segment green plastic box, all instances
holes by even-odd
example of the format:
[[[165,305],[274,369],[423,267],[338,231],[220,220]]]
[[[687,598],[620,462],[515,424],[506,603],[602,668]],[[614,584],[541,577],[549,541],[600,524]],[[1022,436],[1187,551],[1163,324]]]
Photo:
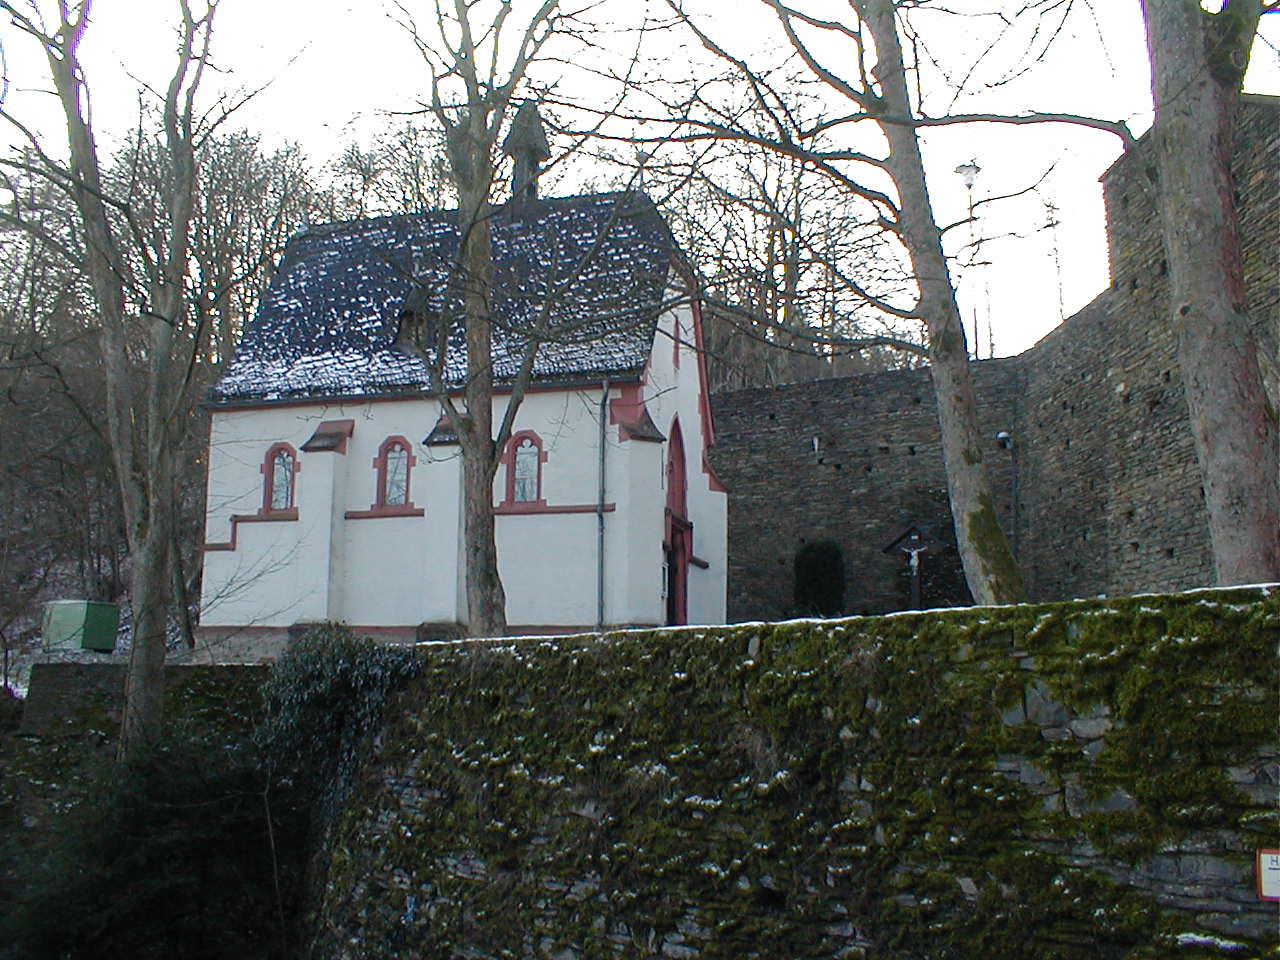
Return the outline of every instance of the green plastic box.
[[[60,600],[47,602],[44,606],[42,625],[42,633],[46,649],[81,649],[107,653],[114,651],[119,620],[119,609],[116,604],[81,600]]]

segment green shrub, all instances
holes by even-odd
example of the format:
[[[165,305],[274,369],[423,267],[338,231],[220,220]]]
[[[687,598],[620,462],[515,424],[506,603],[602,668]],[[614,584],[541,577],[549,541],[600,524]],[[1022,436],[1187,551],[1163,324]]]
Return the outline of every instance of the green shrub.
[[[21,958],[210,960],[227,957],[284,958],[296,955],[292,924],[301,891],[308,817],[306,800],[297,786],[269,778],[249,742],[216,742],[187,726],[172,731],[161,746],[129,767],[102,763],[87,786],[86,798],[63,815],[58,832],[11,854],[22,887],[13,894],[0,929],[0,958]]]
[[[293,643],[274,669],[264,691],[267,718],[254,737],[266,756],[290,759],[296,766],[295,773],[316,793],[326,813],[335,808],[361,758],[364,746],[381,725],[383,710],[391,691],[420,670],[420,660],[411,648],[396,647],[354,637],[347,626],[322,623]]]

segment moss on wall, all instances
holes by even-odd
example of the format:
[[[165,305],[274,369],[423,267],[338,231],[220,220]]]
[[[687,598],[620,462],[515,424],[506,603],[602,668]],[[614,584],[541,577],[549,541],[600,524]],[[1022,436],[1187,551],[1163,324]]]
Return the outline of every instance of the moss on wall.
[[[1280,600],[1274,592],[1240,589],[1171,596],[966,610],[880,618],[632,632],[589,638],[424,648],[422,670],[398,695],[337,827],[320,917],[321,954],[346,957],[395,955],[513,957],[1127,957],[1249,955],[1276,948],[1275,912],[1253,894],[1253,849],[1277,843],[1277,646],[1280,642]]]

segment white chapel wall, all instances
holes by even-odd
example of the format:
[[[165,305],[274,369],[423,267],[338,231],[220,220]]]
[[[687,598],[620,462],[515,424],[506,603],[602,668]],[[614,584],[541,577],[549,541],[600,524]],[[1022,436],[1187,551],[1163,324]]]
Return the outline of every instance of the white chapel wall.
[[[693,524],[693,554],[708,564],[706,569],[691,565],[688,576],[688,619],[690,623],[722,623],[725,618],[725,590],[727,582],[727,498],[725,493],[713,489],[710,475],[703,470],[703,454],[708,439],[704,436],[703,412],[700,407],[701,385],[692,308],[687,303],[670,312],[660,323],[649,368],[645,393],[649,411],[658,427],[669,439],[662,446],[662,465],[667,461],[672,423],[678,415],[685,447],[688,515]],[[664,468],[662,472],[662,503],[666,497]],[[676,362],[676,340],[679,344],[679,363]]]

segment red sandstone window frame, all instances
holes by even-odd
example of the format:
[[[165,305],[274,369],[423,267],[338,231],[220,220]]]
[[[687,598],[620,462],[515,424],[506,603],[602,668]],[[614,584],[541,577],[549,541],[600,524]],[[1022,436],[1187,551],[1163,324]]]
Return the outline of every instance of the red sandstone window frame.
[[[533,430],[522,430],[512,434],[499,461],[506,466],[504,489],[504,498],[497,509],[516,512],[522,511],[545,510],[548,506],[545,496],[543,484],[543,465],[547,462],[548,456],[541,437]],[[536,468],[535,497],[531,499],[516,500],[516,488],[517,454],[522,442],[528,440],[536,451]]]
[[[264,478],[262,502],[257,515],[262,518],[285,520],[296,520],[298,515],[296,496],[297,474],[302,470],[297,450],[288,442],[277,442],[269,447],[260,468]],[[287,503],[285,507],[274,507],[272,496],[275,484],[276,459],[282,453],[288,454],[291,462]]]
[[[412,483],[413,469],[417,464],[410,441],[402,435],[393,435],[384,439],[372,464],[376,472],[375,497],[374,502],[368,510],[350,511],[345,512],[345,519],[365,519],[381,517],[424,517],[425,511],[414,504],[412,498]],[[402,449],[406,455],[405,490],[405,502],[401,504],[387,504],[388,464],[391,452],[397,448]]]

